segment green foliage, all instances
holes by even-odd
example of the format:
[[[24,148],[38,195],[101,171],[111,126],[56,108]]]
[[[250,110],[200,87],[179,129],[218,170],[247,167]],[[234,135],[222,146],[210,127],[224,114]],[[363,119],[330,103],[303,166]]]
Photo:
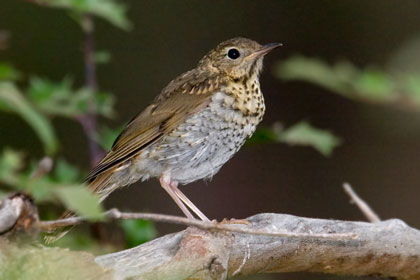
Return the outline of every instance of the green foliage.
[[[10,149],[5,149],[1,155],[0,156],[0,182],[11,185],[16,185],[18,182],[17,178],[18,174],[18,172],[23,166],[23,156],[22,154]]]
[[[63,117],[79,122],[82,117],[88,114],[110,118],[114,116],[113,108],[115,101],[112,94],[101,91],[95,91],[89,86],[75,88],[72,80],[68,78],[58,81],[52,81],[47,79],[31,76],[27,80],[21,79],[22,74],[9,64],[0,62],[0,112],[14,113],[23,118],[36,133],[44,147],[45,154],[52,156],[56,154],[58,147],[58,141],[51,123],[52,117]],[[93,194],[84,186],[78,184],[81,180],[81,173],[78,169],[62,159],[48,158],[55,162],[54,169],[39,173],[41,165],[22,153],[9,149],[4,149],[0,155],[0,196],[9,191],[20,191],[31,195],[34,199],[36,204],[47,204],[48,207],[40,208],[42,217],[55,217],[51,204],[60,205],[92,220],[101,220],[103,216],[98,196]],[[48,270],[48,276],[57,279],[87,279],[93,278],[69,269],[60,270],[60,262],[68,257],[42,248],[30,249],[32,250],[16,250],[19,256],[8,256],[7,262],[1,262],[0,266],[13,260],[12,269],[1,269],[7,266],[0,267],[0,279],[48,279],[42,272]],[[129,30],[131,25],[126,16],[127,8],[117,0],[37,0],[32,2],[37,3],[44,7],[48,7],[64,9],[70,16],[78,22],[85,33],[94,33],[93,17],[100,17],[118,28]],[[155,235],[154,226],[144,221],[138,224],[126,225],[127,239],[132,244],[150,239]],[[71,234],[66,239],[68,246],[86,249],[98,248],[103,249],[94,239],[79,234]],[[119,132],[108,129],[99,134],[97,141],[110,146]],[[112,55],[106,51],[95,51],[92,47],[94,64],[101,64],[108,63]],[[57,275],[52,269],[47,267],[50,263],[57,267]],[[47,257],[37,258],[45,253],[53,258],[50,262]],[[78,259],[74,261],[70,256],[68,260],[76,264]],[[140,232],[140,236],[133,235],[136,230]],[[39,255],[31,256],[39,249]],[[14,83],[19,80],[19,87]],[[42,266],[42,271],[35,269]],[[76,41],[75,48],[80,45]],[[2,246],[2,254],[6,253]],[[25,261],[30,258],[32,262]],[[54,258],[60,259],[58,263]],[[88,269],[92,271],[91,264]]]
[[[157,233],[153,222],[144,220],[121,220],[120,223],[124,231],[126,242],[126,247],[131,248],[153,239],[157,237]]]
[[[91,14],[101,18],[107,21],[115,26],[124,30],[130,30],[132,26],[126,16],[127,7],[116,0],[37,0],[37,3],[51,7],[55,8],[59,8],[68,10],[72,16],[80,22],[83,27],[83,21],[82,16],[86,14]]]
[[[94,113],[107,117],[111,117],[114,113],[113,110],[114,100],[113,96],[107,93],[97,93],[93,95],[91,89],[83,88],[76,90],[72,90],[72,81],[68,79],[65,79],[60,82],[55,82],[35,77],[30,80],[28,92],[28,97],[39,110],[46,114],[53,116],[60,116],[70,118],[74,118],[86,114],[88,109],[90,99],[94,95],[95,103]]]
[[[109,52],[105,51],[96,51],[94,54],[94,62],[97,64],[105,64],[110,62],[111,60],[111,54]]]
[[[49,202],[53,202],[58,203],[57,199],[66,207],[87,218],[92,219],[101,219],[103,210],[99,204],[99,200],[97,196],[88,191],[87,187],[73,184],[80,180],[80,171],[63,160],[58,160],[55,168],[51,173],[40,178],[33,178],[32,175],[37,167],[36,164],[25,170],[24,163],[23,154],[6,148],[0,156],[0,182],[8,186],[15,191],[22,191],[32,195],[36,203]]]
[[[71,183],[78,182],[82,178],[80,170],[70,164],[66,161],[62,159],[57,159],[55,167],[54,172],[52,177],[54,182],[61,183]]]
[[[58,146],[58,142],[54,131],[52,126],[50,122],[44,115],[39,112],[34,108],[17,88],[10,82],[0,82],[0,110],[3,110],[15,113],[22,117],[34,130],[37,134],[43,143],[46,154],[50,155],[54,154],[57,150]]]
[[[71,251],[67,249],[45,247],[38,245],[15,243],[10,243],[2,239],[0,243],[1,250],[0,255],[1,260],[0,265],[0,279],[17,280],[25,280],[40,279],[47,280],[66,279],[70,280],[89,279],[112,279],[112,272],[104,269],[94,262],[94,255],[88,253]]]
[[[115,245],[109,244],[100,244],[97,239],[90,235],[85,231],[78,227],[71,230],[71,234],[67,234],[62,238],[61,238],[52,244],[48,244],[47,246],[54,247],[66,248],[70,248],[77,251],[87,251],[96,255],[101,255],[111,253],[123,249],[120,246],[116,247]]]
[[[264,128],[257,129],[254,135],[248,142],[249,144],[272,142],[278,142],[293,145],[310,146],[325,156],[330,156],[332,152],[341,142],[341,140],[328,131],[315,128],[305,122],[300,122],[287,129],[283,129],[279,124],[275,124],[272,129]]]
[[[287,80],[297,80],[306,81],[324,87],[332,92],[354,100],[373,103],[378,103],[392,105],[396,105],[403,108],[420,110],[420,74],[410,73],[391,74],[381,70],[369,67],[365,69],[360,69],[356,67],[349,62],[339,62],[333,65],[329,65],[319,59],[309,58],[301,56],[296,56],[278,64],[275,69],[275,75],[280,78]]]
[[[17,70],[9,64],[5,63],[0,63],[0,81],[5,80],[11,81],[18,80],[21,76],[21,75],[18,70]]]
[[[62,186],[54,190],[54,192],[58,197],[67,207],[69,209],[86,218],[93,220],[101,220],[103,217],[103,209],[99,202],[99,197],[95,194],[89,191],[86,186],[74,185],[70,185],[66,186]]]
[[[340,139],[328,131],[318,129],[311,126],[305,122],[301,122],[283,131],[276,132],[279,141],[292,145],[299,145],[310,146],[312,147],[325,156],[329,156],[332,152],[334,148],[340,144]]]
[[[112,129],[108,127],[103,127],[99,132],[96,140],[101,146],[104,150],[110,150],[115,140],[121,132],[123,128],[121,125],[121,127],[116,129]]]

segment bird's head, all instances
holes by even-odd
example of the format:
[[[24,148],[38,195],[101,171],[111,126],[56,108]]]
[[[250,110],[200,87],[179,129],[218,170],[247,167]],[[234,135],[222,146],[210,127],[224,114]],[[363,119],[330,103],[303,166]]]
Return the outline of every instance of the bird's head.
[[[264,46],[252,40],[238,37],[220,43],[216,48],[212,50],[199,61],[198,68],[203,71],[208,71],[219,74],[224,74],[233,79],[240,79],[259,74],[262,68],[262,61],[264,56],[272,50],[282,45],[278,43],[273,43],[265,45]]]

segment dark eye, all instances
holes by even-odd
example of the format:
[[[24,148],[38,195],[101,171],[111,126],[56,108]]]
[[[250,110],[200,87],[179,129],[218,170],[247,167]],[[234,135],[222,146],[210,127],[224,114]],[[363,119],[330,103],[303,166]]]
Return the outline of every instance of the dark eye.
[[[232,48],[228,50],[227,56],[231,59],[236,59],[240,56],[240,52],[236,49],[234,48]]]

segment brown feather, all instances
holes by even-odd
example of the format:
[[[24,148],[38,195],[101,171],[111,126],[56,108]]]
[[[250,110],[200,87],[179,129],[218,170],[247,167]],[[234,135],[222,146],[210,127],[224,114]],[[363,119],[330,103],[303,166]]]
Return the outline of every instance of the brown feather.
[[[209,104],[211,96],[210,91],[196,91],[196,89],[211,85],[216,89],[216,86],[220,86],[220,79],[217,75],[209,76],[208,72],[204,74],[196,69],[191,71],[187,72],[171,82],[167,86],[156,99],[156,100],[130,122],[125,129],[116,140],[111,150],[91,172],[86,179],[91,181],[104,172],[109,170],[133,156],[141,152],[145,148],[159,140],[170,132],[189,116],[203,109]]]

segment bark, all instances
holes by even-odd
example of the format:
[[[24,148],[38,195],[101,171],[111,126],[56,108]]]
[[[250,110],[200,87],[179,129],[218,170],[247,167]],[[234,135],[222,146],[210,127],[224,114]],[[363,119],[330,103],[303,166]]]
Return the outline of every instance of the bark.
[[[371,275],[404,279],[420,279],[420,231],[407,226],[403,221],[395,219],[374,223],[313,219],[280,214],[259,214],[248,218],[250,225],[236,224],[240,228],[248,228],[270,232],[285,231],[296,233],[356,233],[358,238],[345,240],[318,238],[288,238],[217,231],[212,232],[191,227],[183,231],[167,235],[131,249],[107,255],[97,257],[96,262],[104,267],[114,270],[116,279],[224,279],[239,275],[247,275],[261,273],[310,271],[341,275]]]

